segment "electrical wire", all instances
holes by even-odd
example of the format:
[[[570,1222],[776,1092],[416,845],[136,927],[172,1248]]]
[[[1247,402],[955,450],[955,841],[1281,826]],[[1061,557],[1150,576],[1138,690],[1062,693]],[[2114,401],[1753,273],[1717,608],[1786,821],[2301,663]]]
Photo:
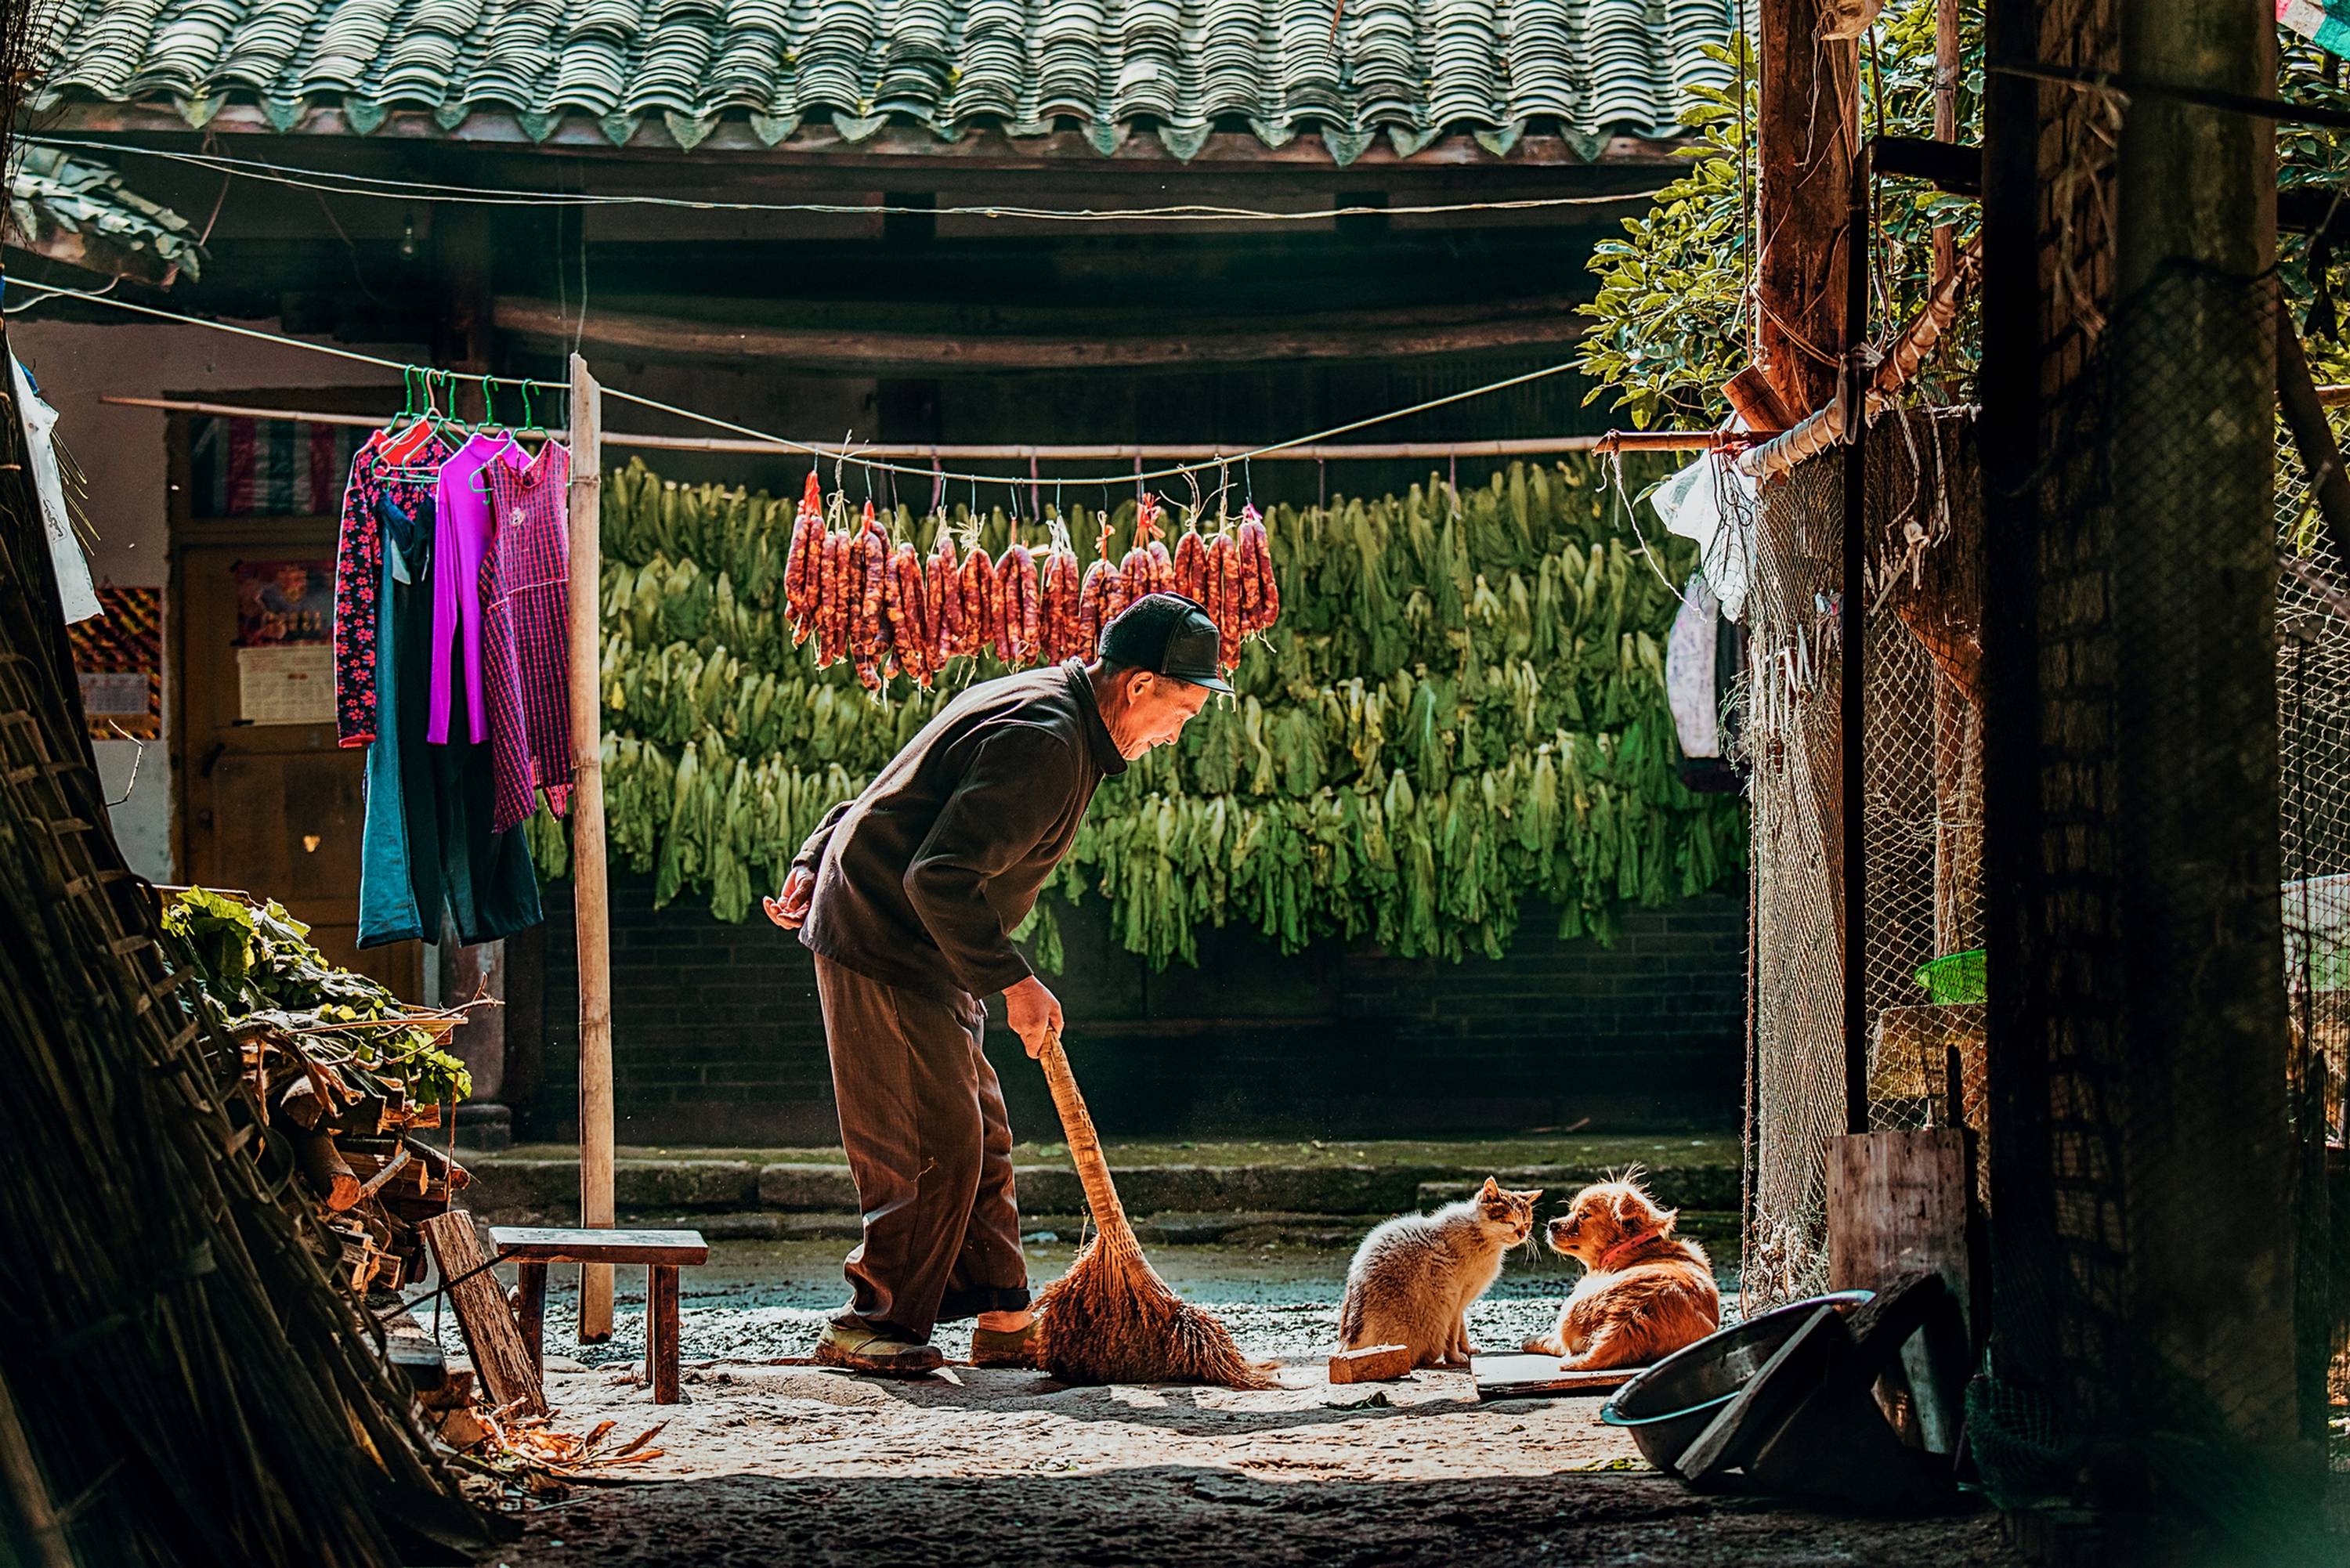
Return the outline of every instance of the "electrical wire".
[[[28,144],[163,159],[270,183],[339,195],[478,205],[537,207],[640,206],[697,211],[859,216],[888,215],[961,216],[993,219],[1089,223],[1118,222],[1209,223],[1228,222],[1312,222],[1362,215],[1412,216],[1532,211],[1621,203],[1648,198],[1640,192],[1395,206],[1349,205],[1294,212],[1197,204],[1122,209],[1055,209],[999,204],[929,207],[829,202],[774,202],[459,185],[324,171],[213,153],[142,146],[98,139],[27,135],[18,140]]]
[[[1318,443],[1361,430],[1524,385],[1574,369],[1572,362],[1562,362],[1492,382],[1278,441],[1196,462],[1145,471],[1138,461],[1134,472],[1058,480],[1068,484],[1136,484],[1205,472],[1218,467]],[[1002,476],[962,472],[857,456],[847,442],[835,448],[799,441],[683,407],[606,386],[599,389],[606,397],[730,433],[771,443],[815,459],[856,464],[866,472],[964,481],[975,485],[1006,483]],[[44,298],[6,307],[10,315],[56,297],[73,298],[178,324],[207,328],[409,374],[418,371],[418,366],[350,349],[191,316],[61,286],[21,283],[16,286],[40,292]],[[432,370],[469,380],[519,384],[518,379]],[[569,382],[532,379],[530,384],[553,390],[569,390]]]

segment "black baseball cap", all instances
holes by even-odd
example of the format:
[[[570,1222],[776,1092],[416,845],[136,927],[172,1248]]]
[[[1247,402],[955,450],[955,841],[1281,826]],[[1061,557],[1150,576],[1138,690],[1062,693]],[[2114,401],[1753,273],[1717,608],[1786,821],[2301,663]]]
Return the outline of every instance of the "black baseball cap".
[[[1221,637],[1215,623],[1202,606],[1186,597],[1168,592],[1156,592],[1141,597],[1103,627],[1098,642],[1098,657],[1112,663],[1143,670],[1223,694],[1234,690],[1223,678],[1219,664]]]

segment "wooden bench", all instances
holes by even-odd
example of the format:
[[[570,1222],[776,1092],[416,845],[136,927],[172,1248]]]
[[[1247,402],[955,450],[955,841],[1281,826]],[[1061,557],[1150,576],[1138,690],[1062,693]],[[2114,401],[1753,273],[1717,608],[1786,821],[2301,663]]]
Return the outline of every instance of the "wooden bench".
[[[494,1257],[517,1263],[520,1329],[535,1367],[543,1373],[543,1326],[547,1267],[554,1263],[643,1264],[648,1270],[647,1317],[648,1371],[656,1404],[674,1404],[680,1401],[680,1267],[705,1263],[709,1248],[699,1231],[492,1227],[489,1232]]]

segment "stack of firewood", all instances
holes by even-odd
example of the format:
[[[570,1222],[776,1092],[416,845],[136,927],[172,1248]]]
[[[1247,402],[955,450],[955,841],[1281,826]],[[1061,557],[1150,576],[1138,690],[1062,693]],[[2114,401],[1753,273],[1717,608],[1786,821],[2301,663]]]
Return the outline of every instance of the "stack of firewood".
[[[248,1016],[234,1026],[248,1079],[266,1116],[271,1155],[290,1167],[315,1201],[323,1225],[342,1245],[334,1272],[357,1293],[398,1288],[424,1279],[428,1258],[417,1224],[449,1210],[452,1193],[468,1184],[471,1177],[447,1152],[443,1106],[413,1102],[402,1080],[353,1062],[328,1035],[297,1031],[292,1018],[263,1012]],[[428,1141],[441,1132],[443,1147]]]

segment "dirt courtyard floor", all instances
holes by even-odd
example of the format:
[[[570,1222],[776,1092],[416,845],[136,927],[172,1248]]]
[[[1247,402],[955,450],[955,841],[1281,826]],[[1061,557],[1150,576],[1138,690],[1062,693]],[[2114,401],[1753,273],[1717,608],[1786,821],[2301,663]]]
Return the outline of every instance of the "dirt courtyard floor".
[[[574,1348],[568,1281],[548,1303],[548,1394],[567,1431],[614,1419],[616,1440],[667,1420],[632,1484],[588,1488],[527,1515],[524,1537],[484,1561],[516,1568],[1035,1563],[1384,1563],[1895,1564],[1907,1568],[2015,1563],[1990,1515],[1898,1523],[1835,1520],[1738,1498],[1698,1498],[1645,1467],[1626,1433],[1596,1422],[1597,1398],[1479,1404],[1466,1374],[1422,1372],[1399,1384],[1333,1387],[1322,1375],[1346,1259],[1325,1249],[1167,1248],[1153,1257],[1173,1283],[1222,1315],[1249,1352],[1283,1361],[1280,1389],[1253,1393],[1188,1387],[1069,1387],[1034,1372],[955,1368],[915,1384],[857,1377],[805,1363],[819,1324],[840,1300],[837,1245],[772,1244],[724,1248],[689,1286],[683,1324],[686,1403],[659,1408],[642,1382],[635,1280],[623,1276],[619,1330],[610,1345]],[[1481,1347],[1499,1349],[1554,1311],[1564,1273],[1536,1262],[1513,1269],[1471,1320]],[[1057,1274],[1068,1251],[1057,1240],[1031,1244],[1035,1278]],[[968,1334],[941,1329],[941,1348],[960,1355]]]

